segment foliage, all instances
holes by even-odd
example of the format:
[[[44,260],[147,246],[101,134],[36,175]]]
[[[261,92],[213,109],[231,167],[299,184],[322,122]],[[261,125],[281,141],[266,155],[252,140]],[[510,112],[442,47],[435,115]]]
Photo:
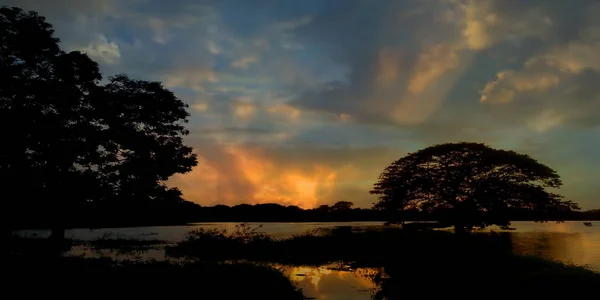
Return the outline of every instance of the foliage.
[[[178,257],[182,257],[186,256],[201,259],[235,259],[238,254],[242,252],[249,256],[258,255],[257,251],[266,245],[272,244],[274,240],[267,234],[259,231],[262,226],[252,227],[244,223],[235,226],[233,231],[218,228],[212,229],[208,229],[202,228],[190,231],[185,240],[179,243],[174,247],[167,247],[166,250],[167,255]]]
[[[183,144],[182,136],[189,134],[184,125],[189,114],[186,110],[187,105],[159,83],[131,79],[124,75],[119,75],[111,78],[109,83],[105,85],[97,95],[97,104],[98,121],[104,129],[100,131],[102,151],[98,154],[101,161],[98,166],[102,177],[111,190],[111,195],[117,195],[119,200],[171,199],[180,197],[180,192],[175,189],[168,189],[164,183],[172,174],[189,172],[196,163],[196,158],[191,148]]]
[[[341,211],[348,210],[352,209],[353,203],[349,201],[337,201],[331,208],[332,210],[337,211]]]
[[[97,146],[89,141],[98,126],[88,120],[92,113],[92,101],[89,95],[95,92],[101,76],[97,64],[79,52],[64,53],[59,47],[50,24],[46,23],[44,18],[33,12],[26,13],[19,9],[2,7],[0,11],[0,126],[5,129],[2,137],[8,141],[0,150],[0,179],[4,193],[12,197],[18,197],[32,201],[40,197],[49,198],[59,198],[64,202],[69,203],[90,197],[97,191],[93,183],[96,175],[88,168],[80,167],[91,163]]]
[[[230,240],[236,242],[234,243],[246,244],[258,242],[267,242],[271,241],[271,237],[267,234],[259,231],[262,225],[254,227],[244,223],[236,225],[234,230],[230,231],[226,229],[206,229],[202,228],[194,230],[188,233],[187,240],[190,241],[204,241],[205,239],[224,240]]]
[[[534,217],[538,220],[560,220],[578,207],[575,203],[565,200],[559,195],[545,190],[549,188],[559,188],[562,184],[559,175],[551,168],[538,162],[529,156],[511,151],[493,149],[483,144],[473,143],[452,143],[432,146],[408,155],[394,162],[384,170],[371,192],[379,196],[379,202],[374,206],[380,209],[403,212],[410,211],[424,211],[443,223],[455,226],[457,230],[469,229],[475,226],[486,226],[494,224],[505,226],[510,225],[509,216],[512,211],[523,210],[535,212]]]
[[[34,12],[25,12],[18,8],[1,7],[0,12],[0,126],[8,129],[3,137],[11,142],[0,148],[0,180],[3,184],[3,193],[22,199],[20,205],[11,203],[13,210],[32,206],[41,207],[55,216],[55,224],[68,217],[65,211],[113,200],[137,202],[150,200],[157,205],[162,201],[181,200],[179,190],[166,187],[165,182],[172,174],[188,172],[197,162],[191,148],[184,145],[182,137],[188,133],[184,126],[188,118],[187,105],[159,83],[131,79],[124,75],[113,76],[102,86],[98,65],[84,54],[75,51],[67,53],[60,49],[58,39],[53,36],[52,26]]]

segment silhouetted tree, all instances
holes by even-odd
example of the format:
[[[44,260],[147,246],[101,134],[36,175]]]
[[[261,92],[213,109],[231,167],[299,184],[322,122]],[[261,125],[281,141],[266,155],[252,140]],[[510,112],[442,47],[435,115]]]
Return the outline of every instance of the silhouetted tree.
[[[62,237],[68,212],[82,206],[115,200],[160,202],[175,199],[181,200],[179,190],[166,187],[164,183],[171,174],[187,172],[197,163],[191,148],[183,145],[182,136],[188,133],[183,125],[188,115],[185,104],[159,83],[133,80],[123,75],[112,77],[106,85],[100,85],[101,76],[97,64],[84,54],[77,52],[66,53],[60,50],[58,39],[53,36],[52,26],[34,12],[24,12],[18,8],[1,7],[0,13],[0,125],[6,142],[0,149],[0,177],[3,193],[9,197],[7,208],[39,206],[52,216],[53,236]]]
[[[324,212],[329,212],[331,208],[329,205],[324,205],[326,204],[322,205],[321,205],[316,208],[317,211]]]
[[[375,208],[400,212],[414,210],[426,212],[441,222],[455,227],[458,232],[468,230],[475,226],[486,226],[494,224],[507,227],[510,223],[510,212],[516,210],[525,210],[535,213],[531,216],[537,220],[561,220],[567,213],[580,208],[575,203],[564,200],[560,195],[546,191],[546,188],[559,188],[562,184],[558,174],[552,169],[538,162],[529,156],[511,151],[493,149],[483,144],[473,143],[451,143],[432,146],[408,155],[394,162],[384,170],[371,192],[379,196],[379,202],[375,204]]]
[[[331,207],[333,211],[334,210],[337,211],[350,210],[354,204],[352,202],[346,201],[338,201]]]
[[[153,200],[158,203],[180,198],[180,190],[173,188],[167,188],[164,183],[172,174],[189,172],[196,163],[196,157],[191,148],[183,144],[183,136],[189,134],[184,125],[189,114],[186,110],[187,105],[159,83],[131,79],[124,75],[113,76],[94,96],[95,120],[101,127],[98,134],[100,143],[98,169],[104,184],[110,187],[110,194],[118,197],[111,197],[121,202],[125,200],[133,202]]]

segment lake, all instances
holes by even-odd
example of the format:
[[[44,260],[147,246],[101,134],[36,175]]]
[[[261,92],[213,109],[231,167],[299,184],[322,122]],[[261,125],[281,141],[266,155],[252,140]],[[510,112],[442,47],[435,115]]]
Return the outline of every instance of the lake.
[[[510,232],[513,249],[518,254],[534,255],[549,259],[587,266],[600,272],[600,221],[594,221],[592,227],[585,227],[581,221],[560,223],[513,222],[511,226],[517,229]],[[354,269],[347,265],[333,264],[317,267],[301,267],[279,266],[285,275],[292,279],[298,287],[302,288],[305,296],[320,299],[371,299],[377,287],[369,277],[383,270],[374,268],[364,268]],[[74,229],[66,231],[66,237],[78,240],[95,240],[101,238],[116,238],[150,240],[162,240],[172,243],[181,241],[189,231],[199,228],[221,228],[234,229],[238,223],[196,223],[183,226],[165,226],[95,229]],[[332,223],[247,223],[253,227],[261,226],[260,230],[278,239],[318,228],[330,228],[340,226],[382,226],[383,222],[336,222]],[[131,254],[100,252],[90,252],[88,249],[72,249],[72,255],[101,256],[109,255],[114,258],[131,258]],[[164,252],[160,249],[155,249],[139,254],[139,258],[165,259]],[[50,232],[46,230],[24,230],[17,233],[22,236],[37,237],[48,237]],[[502,231],[498,228],[490,228],[494,231]]]

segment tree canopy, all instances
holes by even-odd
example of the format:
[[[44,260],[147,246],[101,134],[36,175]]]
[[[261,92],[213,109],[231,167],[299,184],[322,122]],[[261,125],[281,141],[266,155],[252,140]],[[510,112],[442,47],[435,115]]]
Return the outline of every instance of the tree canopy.
[[[188,172],[197,162],[191,148],[183,144],[183,136],[188,133],[184,126],[188,118],[187,105],[159,83],[131,79],[125,75],[112,76],[103,84],[97,63],[84,54],[76,51],[67,53],[60,49],[58,39],[54,37],[51,25],[35,12],[25,12],[18,8],[0,7],[0,124],[5,142],[0,149],[0,178],[3,190],[10,202],[42,206],[61,219],[66,211],[78,206],[117,200],[121,201],[181,199],[179,189],[166,187],[165,182],[172,174]]]
[[[424,211],[443,223],[455,226],[456,230],[470,229],[475,226],[485,227],[490,225],[509,226],[509,214],[516,210],[532,211],[537,220],[561,220],[565,213],[578,209],[578,205],[547,189],[558,189],[562,184],[557,172],[527,155],[510,151],[493,149],[484,144],[463,142],[435,145],[407,155],[385,168],[371,191],[379,200],[374,206],[379,209],[398,211],[400,218],[403,212],[412,211]]]
[[[331,208],[331,209],[337,211],[348,210],[352,209],[353,205],[354,205],[353,202],[347,201],[337,201]]]

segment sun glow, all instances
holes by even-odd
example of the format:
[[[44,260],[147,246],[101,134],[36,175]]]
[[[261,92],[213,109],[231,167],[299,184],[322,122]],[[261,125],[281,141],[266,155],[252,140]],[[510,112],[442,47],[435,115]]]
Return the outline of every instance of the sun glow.
[[[202,204],[225,204],[232,205],[242,203],[256,204],[261,203],[277,203],[285,205],[294,205],[304,208],[312,208],[317,206],[325,199],[333,193],[337,176],[334,170],[323,165],[316,163],[308,168],[297,168],[279,165],[265,155],[263,149],[229,145],[223,148],[227,158],[226,162],[206,160],[199,152],[199,164],[189,174],[177,175],[169,182],[174,186],[178,186],[184,194],[185,199]],[[224,165],[231,166],[227,169]]]

